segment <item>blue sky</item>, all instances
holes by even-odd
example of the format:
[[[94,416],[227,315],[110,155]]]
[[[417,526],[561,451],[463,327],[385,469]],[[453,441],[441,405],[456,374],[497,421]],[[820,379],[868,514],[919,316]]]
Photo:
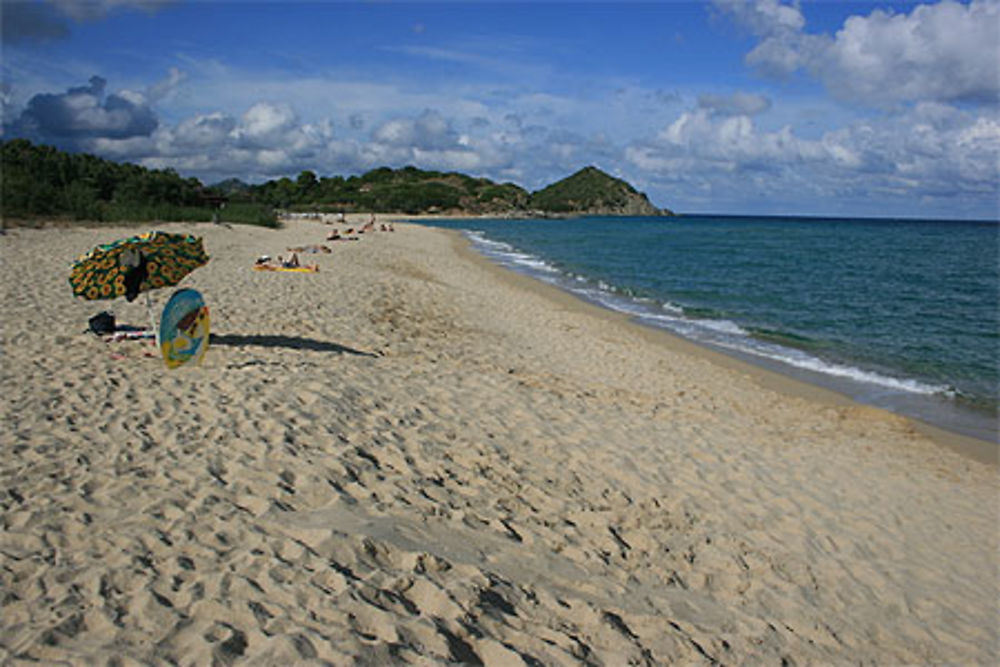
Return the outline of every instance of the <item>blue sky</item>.
[[[232,176],[254,183],[311,169],[321,176],[358,174],[381,165],[453,170],[537,189],[591,164],[632,183],[658,204],[680,212],[981,218],[997,219],[1000,145],[1000,0],[931,2],[786,2],[782,0],[719,0],[712,2],[331,2],[71,0],[3,0],[2,74],[3,138],[23,136],[35,141],[194,176],[209,184]]]

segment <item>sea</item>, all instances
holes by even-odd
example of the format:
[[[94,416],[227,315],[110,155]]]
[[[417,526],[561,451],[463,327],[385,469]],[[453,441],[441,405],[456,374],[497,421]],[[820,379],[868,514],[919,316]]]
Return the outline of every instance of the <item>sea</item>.
[[[497,219],[423,220],[423,224],[461,230],[478,252],[497,264],[555,286],[592,303],[628,315],[639,324],[660,329],[795,378],[837,391],[858,401],[921,420],[954,432],[997,443],[1000,376],[1000,226],[997,222],[688,215],[668,218],[595,217],[560,220],[505,220]]]

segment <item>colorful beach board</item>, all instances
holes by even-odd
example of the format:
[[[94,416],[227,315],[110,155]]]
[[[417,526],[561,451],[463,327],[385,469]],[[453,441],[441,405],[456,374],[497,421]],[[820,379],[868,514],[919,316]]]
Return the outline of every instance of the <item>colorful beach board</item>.
[[[157,344],[168,368],[176,368],[189,363],[200,363],[209,345],[210,327],[209,310],[200,293],[192,288],[184,288],[174,292],[164,307],[157,333]]]

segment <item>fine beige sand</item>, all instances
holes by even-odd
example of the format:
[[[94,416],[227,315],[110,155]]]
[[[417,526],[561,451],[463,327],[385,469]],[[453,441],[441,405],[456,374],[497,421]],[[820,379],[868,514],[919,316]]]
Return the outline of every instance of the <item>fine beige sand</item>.
[[[201,234],[212,260],[182,282],[201,291],[210,305],[215,338],[202,366],[168,371],[147,342],[107,342],[84,331],[88,317],[109,306],[122,324],[146,324],[145,302],[74,300],[67,280],[70,261],[93,246],[149,228],[10,229],[0,239],[2,284],[2,478],[0,482],[0,663],[357,664],[617,665],[632,664],[997,664],[1000,501],[997,466],[934,439],[910,422],[724,359],[488,265],[453,234],[403,223],[301,258],[322,268],[315,274],[258,273],[249,268],[259,254],[287,254],[286,247],[322,242],[331,226],[299,219],[282,229],[168,224],[157,228]]]

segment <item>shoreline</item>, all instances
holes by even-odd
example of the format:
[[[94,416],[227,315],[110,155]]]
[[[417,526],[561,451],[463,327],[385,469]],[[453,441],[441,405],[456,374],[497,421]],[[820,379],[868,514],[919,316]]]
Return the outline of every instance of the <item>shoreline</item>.
[[[995,443],[946,430],[921,420],[863,403],[835,390],[794,378],[765,366],[686,339],[665,330],[635,322],[629,316],[587,301],[559,288],[500,266],[478,253],[458,230],[439,230],[452,235],[457,251],[468,259],[496,272],[499,277],[522,289],[534,291],[565,307],[569,303],[596,316],[604,317],[636,327],[651,341],[682,353],[702,357],[723,368],[752,377],[764,387],[789,396],[804,398],[827,406],[864,408],[881,413],[888,419],[904,419],[939,444],[977,461],[993,465],[1000,463],[1000,447]]]
[[[145,304],[75,300],[67,282],[68,264],[88,249],[135,228],[17,229],[0,236],[3,311],[0,438],[6,452],[0,471],[0,578],[5,592],[0,662],[138,662],[295,664],[478,663],[489,665],[751,662],[927,664],[941,662],[992,664],[998,656],[997,468],[941,446],[905,419],[802,386],[786,394],[783,381],[489,263],[457,234],[406,223],[306,256],[320,267],[315,273],[255,272],[254,259],[321,242],[331,227],[295,220],[281,230],[168,223],[157,227],[202,236],[211,260],[181,283],[202,293],[211,310],[212,342],[201,366],[169,371],[148,342],[107,340],[82,332],[91,314],[110,307],[121,324],[146,322]]]
[[[810,396],[827,404],[852,405],[875,409],[892,416],[908,420],[917,428],[943,445],[982,462],[1000,465],[1000,443],[959,428],[953,429],[904,410],[900,411],[862,400],[851,395],[848,386],[853,382],[846,380],[839,380],[773,361],[691,340],[665,329],[638,321],[628,315],[593,302],[516,270],[501,266],[478,252],[470,241],[458,230],[438,228],[459,235],[472,255],[504,273],[513,274],[527,279],[525,286],[534,286],[567,296],[584,306],[615,315],[635,326],[663,336],[666,345],[685,344],[690,353],[701,354],[739,372],[756,375],[763,386],[777,389],[788,395]],[[460,220],[469,218],[458,216],[410,216],[396,219],[401,221],[444,220]],[[976,417],[986,423],[988,417]]]

